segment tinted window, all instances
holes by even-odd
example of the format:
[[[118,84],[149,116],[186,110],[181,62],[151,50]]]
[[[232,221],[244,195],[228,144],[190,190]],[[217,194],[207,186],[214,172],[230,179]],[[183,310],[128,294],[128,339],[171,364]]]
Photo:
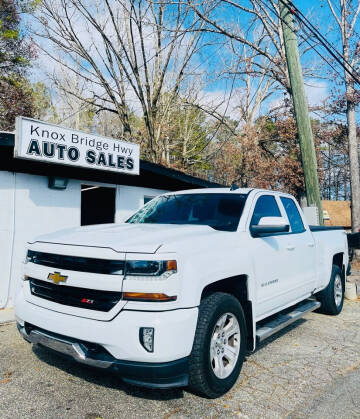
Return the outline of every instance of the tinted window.
[[[251,225],[257,225],[262,217],[281,217],[280,211],[274,196],[267,195],[263,195],[257,200],[254,211],[251,221]]]
[[[305,231],[305,229],[299,212],[294,201],[293,200],[289,198],[281,197],[281,200],[287,214],[290,224],[292,233],[300,233],[304,231]]]
[[[198,193],[200,194],[185,194],[160,196],[155,198],[149,202],[129,219],[126,221],[129,223],[144,223],[167,224],[184,224],[207,225],[215,229],[227,231],[236,231],[244,206],[247,195],[236,194]]]

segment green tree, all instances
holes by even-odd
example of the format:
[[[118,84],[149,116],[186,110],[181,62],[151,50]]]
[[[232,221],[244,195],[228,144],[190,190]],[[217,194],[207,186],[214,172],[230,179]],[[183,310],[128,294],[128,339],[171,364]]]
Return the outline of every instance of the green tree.
[[[20,15],[32,6],[28,3],[26,6],[24,2],[19,2],[15,0],[0,0],[0,68],[1,76],[23,75],[29,65],[34,54],[34,50],[31,44],[26,38],[20,27]]]
[[[13,0],[0,0],[0,130],[13,130],[15,119],[17,115],[32,116],[34,110],[32,89],[28,81],[25,76],[31,60],[35,55],[35,50],[32,44],[27,40],[25,35],[21,29],[21,13],[26,11],[34,6],[34,2],[19,1]]]
[[[42,82],[38,82],[33,84],[32,88],[33,106],[33,114],[32,116],[36,119],[45,120],[55,122],[57,118],[57,114],[54,106],[52,100],[49,90],[46,85]]]

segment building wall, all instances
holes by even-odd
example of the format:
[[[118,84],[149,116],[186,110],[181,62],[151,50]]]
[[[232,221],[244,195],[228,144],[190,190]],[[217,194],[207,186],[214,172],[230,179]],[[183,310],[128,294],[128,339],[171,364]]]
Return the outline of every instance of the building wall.
[[[116,212],[115,221],[118,222],[123,222],[130,216],[139,208],[144,205],[144,196],[155,196],[166,192],[168,192],[164,190],[148,188],[119,185],[117,192]]]
[[[351,201],[340,201],[322,200],[322,204],[324,215],[324,221],[325,225],[332,226],[339,226],[351,231]]]
[[[0,172],[0,308],[6,305],[10,284],[10,273],[11,259],[13,243],[14,204],[15,192],[14,186],[15,184],[15,174],[8,172]]]
[[[37,236],[66,228],[79,226],[81,213],[81,184],[89,184],[102,185],[91,181],[69,180],[66,190],[54,190],[48,188],[48,177],[33,175],[0,171],[0,289],[0,308],[13,305],[14,296],[22,276],[22,265],[25,255],[26,242]],[[115,222],[121,222],[143,205],[144,196],[155,196],[166,191],[157,189],[107,184],[103,186],[116,186],[116,205]]]
[[[48,181],[47,177],[17,173],[12,175],[15,179],[14,185],[15,201],[15,205],[13,209],[14,218],[13,227],[13,245],[10,266],[11,275],[4,280],[10,281],[9,292],[7,298],[7,305],[12,306],[15,293],[22,276],[22,263],[24,259],[26,242],[39,235],[44,234],[65,228],[72,227],[79,225],[80,215],[80,184],[76,181],[70,180],[66,190],[53,190],[48,188]],[[3,177],[5,172],[0,172],[0,177]],[[6,242],[0,246],[6,247]]]

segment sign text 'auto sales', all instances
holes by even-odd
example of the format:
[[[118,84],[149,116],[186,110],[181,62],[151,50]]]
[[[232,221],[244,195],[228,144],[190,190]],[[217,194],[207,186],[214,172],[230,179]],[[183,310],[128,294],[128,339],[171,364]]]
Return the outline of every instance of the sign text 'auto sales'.
[[[104,137],[93,134],[89,134],[67,128],[54,125],[24,117],[18,117],[16,121],[16,128],[15,157],[61,164],[113,171],[136,175],[139,174],[139,164],[140,154],[139,145],[120,140]]]

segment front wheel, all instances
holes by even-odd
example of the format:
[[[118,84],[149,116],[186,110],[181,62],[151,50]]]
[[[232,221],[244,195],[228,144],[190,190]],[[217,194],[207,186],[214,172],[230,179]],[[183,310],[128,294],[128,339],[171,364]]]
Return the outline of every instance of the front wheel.
[[[196,393],[209,398],[216,398],[229,391],[238,378],[244,359],[246,348],[246,326],[244,314],[241,305],[237,299],[229,294],[217,292],[203,299],[199,308],[199,314],[192,352],[189,361],[189,389]]]
[[[326,314],[333,315],[338,315],[342,311],[344,300],[345,286],[341,269],[336,265],[332,265],[332,271],[330,281],[327,287],[316,295],[317,300],[322,303],[319,312]]]

